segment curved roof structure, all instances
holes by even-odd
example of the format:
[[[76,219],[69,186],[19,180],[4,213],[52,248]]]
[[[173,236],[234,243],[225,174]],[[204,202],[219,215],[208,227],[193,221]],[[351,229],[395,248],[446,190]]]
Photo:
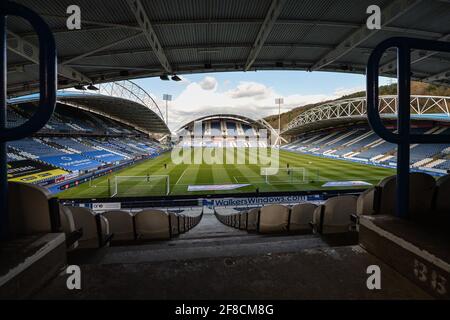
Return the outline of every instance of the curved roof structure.
[[[170,132],[163,120],[157,114],[144,104],[127,99],[114,96],[110,96],[101,94],[87,93],[82,93],[74,91],[65,91],[63,92],[58,92],[57,98],[57,102],[66,105],[102,115],[131,126],[146,133],[157,133],[168,134]],[[35,102],[39,100],[39,95],[34,94],[32,95],[24,96],[8,100],[8,104],[18,104],[22,103]]]
[[[103,1],[77,0],[76,4],[81,8],[82,24],[80,30],[67,30],[67,7],[74,3],[68,0],[52,1],[24,0],[16,0],[40,14],[50,26],[56,38],[60,75],[59,88],[72,86],[78,83],[97,83],[151,76],[220,71],[283,69],[319,71],[317,70],[362,73],[372,48],[386,38],[397,36],[406,36],[445,41],[450,40],[448,25],[450,18],[450,0],[342,0],[338,1],[320,0],[232,0],[222,1],[200,0],[125,0]],[[37,90],[37,38],[29,25],[15,17],[8,17],[8,95],[15,96]],[[411,56],[413,79],[448,85],[450,81],[450,54],[418,51],[413,51]],[[381,10],[381,29],[368,30],[366,26],[367,8],[371,5],[378,5]],[[381,75],[395,75],[395,51],[389,51],[381,62]]]
[[[182,136],[187,134],[191,136],[191,133],[194,129],[194,123],[199,122],[215,120],[228,120],[240,122],[254,127],[259,130],[259,129],[263,129],[267,130],[267,135],[271,137],[271,142],[275,145],[279,143],[280,139],[287,142],[284,138],[282,138],[276,130],[266,121],[262,119],[255,120],[243,115],[231,114],[215,114],[211,115],[207,115],[193,120],[180,127],[176,132],[177,135]]]
[[[194,126],[194,122],[202,121],[215,120],[232,120],[245,123],[249,125],[254,126],[258,128],[264,128],[269,130],[272,131],[273,129],[270,125],[270,124],[256,120],[254,120],[248,117],[240,115],[232,114],[216,114],[212,115],[209,115],[198,118],[191,121],[187,123],[180,127],[177,131],[178,132],[186,128],[190,128]]]
[[[331,126],[337,126],[347,124],[355,124],[367,121],[366,110],[367,112],[366,98],[362,97],[361,98],[345,99],[323,104],[303,112],[288,124],[288,128],[281,133],[284,135],[294,135],[309,131]],[[450,97],[412,95],[410,103],[412,120],[424,120],[450,122]],[[379,109],[382,118],[392,120],[397,118],[397,96],[380,96],[379,101]]]

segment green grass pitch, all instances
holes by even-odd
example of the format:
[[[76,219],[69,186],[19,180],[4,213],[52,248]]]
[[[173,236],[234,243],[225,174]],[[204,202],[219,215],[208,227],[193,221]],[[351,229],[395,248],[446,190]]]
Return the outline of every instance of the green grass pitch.
[[[114,176],[140,176],[145,178],[125,180],[124,178],[119,186],[119,196],[140,196],[165,195],[164,179],[146,179],[147,176],[160,176],[168,175],[170,179],[170,195],[226,193],[247,192],[253,192],[258,188],[260,192],[292,191],[309,190],[325,190],[322,186],[326,181],[347,181],[360,180],[375,184],[385,177],[394,174],[395,170],[341,160],[325,158],[303,154],[296,154],[291,152],[280,150],[279,157],[279,173],[275,176],[270,176],[267,182],[260,172],[261,165],[249,164],[248,150],[246,151],[246,164],[174,164],[171,159],[171,152],[166,153],[160,156],[96,179],[73,188],[68,189],[58,194],[59,198],[91,198],[110,197],[114,189]],[[218,185],[221,184],[251,184],[234,190],[224,191],[198,191],[192,192],[188,191],[188,185]],[[292,173],[288,174],[287,168],[288,163]],[[163,165],[167,163],[167,168]]]

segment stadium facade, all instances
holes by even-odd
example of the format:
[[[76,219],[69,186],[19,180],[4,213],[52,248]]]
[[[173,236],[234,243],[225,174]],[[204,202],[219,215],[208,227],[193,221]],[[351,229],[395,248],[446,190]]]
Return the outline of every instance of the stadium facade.
[[[200,117],[180,127],[176,133],[179,141],[178,145],[182,147],[226,147],[230,148],[243,147],[270,147],[276,145],[280,139],[278,133],[268,122],[263,119],[255,120],[245,116],[234,114],[217,114]]]

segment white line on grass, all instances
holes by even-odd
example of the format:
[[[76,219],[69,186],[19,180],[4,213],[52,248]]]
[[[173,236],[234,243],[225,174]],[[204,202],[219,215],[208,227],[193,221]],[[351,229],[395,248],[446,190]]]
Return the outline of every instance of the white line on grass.
[[[175,184],[175,185],[179,185],[177,184],[179,183],[181,179],[184,175],[188,168],[185,168],[183,172],[180,176]]]

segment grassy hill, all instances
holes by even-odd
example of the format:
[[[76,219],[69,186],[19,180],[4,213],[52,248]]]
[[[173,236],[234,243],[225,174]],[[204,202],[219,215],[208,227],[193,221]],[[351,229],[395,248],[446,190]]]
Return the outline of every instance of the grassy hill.
[[[360,91],[352,94],[343,96],[338,99],[334,100],[326,101],[314,104],[310,104],[302,106],[300,106],[289,111],[281,114],[281,124],[282,128],[285,128],[289,122],[299,115],[299,114],[317,106],[329,102],[343,99],[347,99],[365,96],[365,91]],[[446,96],[450,96],[450,87],[442,86],[436,86],[436,85],[413,81],[411,84],[411,94],[416,95],[427,95]],[[397,92],[397,88],[395,83],[391,85],[381,86],[380,89],[380,95],[395,95]],[[278,114],[264,118],[275,128],[278,128]]]

